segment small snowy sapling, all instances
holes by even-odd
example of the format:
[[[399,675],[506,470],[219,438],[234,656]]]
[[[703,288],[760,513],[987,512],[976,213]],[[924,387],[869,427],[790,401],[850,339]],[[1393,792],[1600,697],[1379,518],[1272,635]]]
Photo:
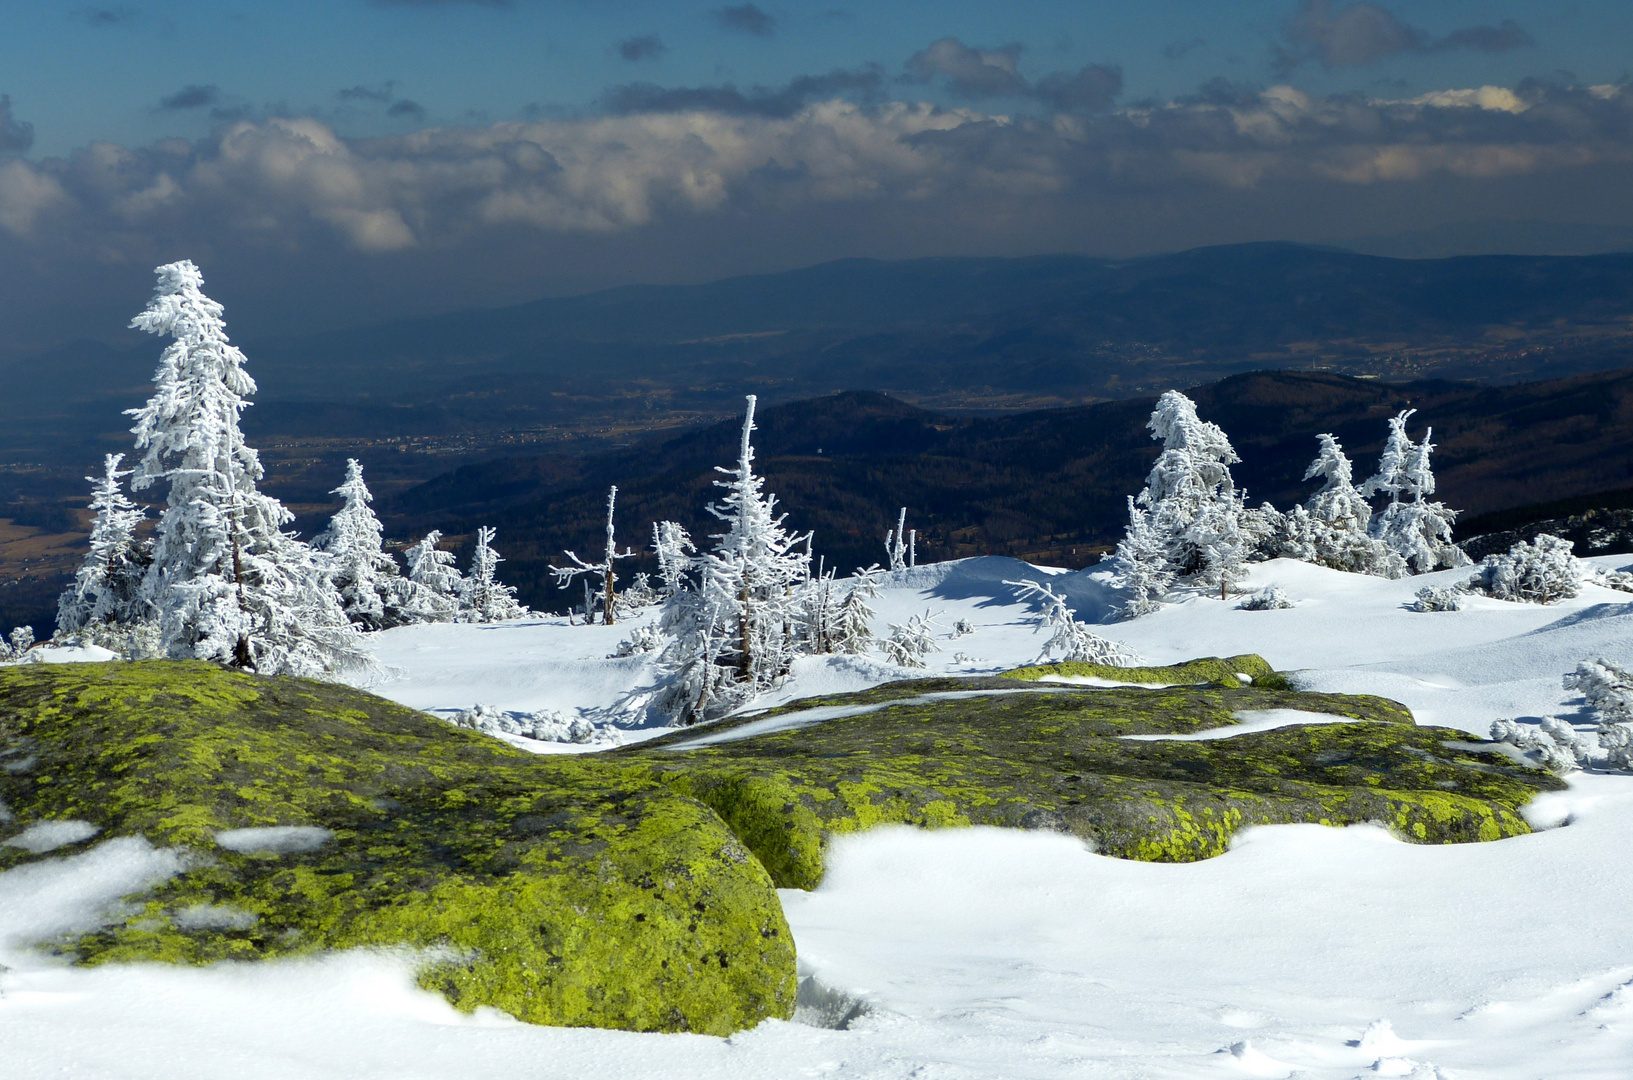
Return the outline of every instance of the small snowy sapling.
[[[941,649],[935,640],[934,631],[941,628],[936,621],[937,613],[927,612],[913,616],[904,624],[889,624],[889,636],[879,641],[880,650],[888,661],[900,667],[921,669],[927,667],[924,658]]]
[[[1463,587],[1500,600],[1546,604],[1578,596],[1583,577],[1582,564],[1572,555],[1572,542],[1547,534],[1539,534],[1533,542],[1517,541],[1506,554],[1488,556]]]
[[[1126,667],[1142,663],[1141,658],[1127,647],[1096,634],[1085,624],[1078,621],[1062,597],[1044,584],[1028,581],[1006,581],[1003,583],[1018,589],[1020,598],[1039,602],[1038,628],[1053,632],[1039,656],[1039,663],[1052,661],[1085,662],[1109,666]]]

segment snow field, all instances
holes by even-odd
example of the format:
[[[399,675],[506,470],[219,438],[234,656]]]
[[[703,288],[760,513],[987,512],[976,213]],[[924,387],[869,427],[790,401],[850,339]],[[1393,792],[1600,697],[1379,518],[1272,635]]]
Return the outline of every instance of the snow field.
[[[111,904],[180,868],[177,855],[125,838],[0,875],[0,1033],[5,1077],[190,1078],[676,1077],[1016,1078],[1301,1076],[1319,1080],[1396,1075],[1426,1080],[1623,1078],[1633,1072],[1633,949],[1625,933],[1633,868],[1633,777],[1576,773],[1569,790],[1537,801],[1528,816],[1546,831],[1497,843],[1436,847],[1404,844],[1377,827],[1285,826],[1248,830],[1224,857],[1189,865],[1142,864],[1095,856],[1069,836],[994,830],[881,830],[837,841],[826,882],[812,893],[782,892],[805,974],[872,1007],[843,1032],[774,1021],[728,1039],[528,1027],[491,1012],[465,1017],[413,985],[410,956],[359,952],[270,965],[68,967],[24,945],[94,923]],[[1311,689],[1383,694],[1406,702],[1420,719],[1483,735],[1496,716],[1577,715],[1559,677],[1582,659],[1633,660],[1633,596],[1587,585],[1579,598],[1544,608],[1472,597],[1463,612],[1407,611],[1418,587],[1461,580],[1469,569],[1390,582],[1282,560],[1255,566],[1241,590],[1280,586],[1295,606],[1256,613],[1200,595],[1098,630],[1158,663],[1255,651]],[[650,658],[606,659],[633,626],[585,627],[535,618],[509,624],[412,626],[374,636],[376,656],[407,673],[376,691],[446,716],[480,702],[515,711],[561,710],[644,737],[637,688],[650,679]],[[1047,579],[1087,621],[1099,621],[1112,601],[1102,574],[1040,571],[1006,559],[975,559],[888,575],[874,631],[930,609],[976,626],[910,673],[869,657],[801,658],[788,681],[754,707],[921,674],[988,672],[1034,661],[1045,638],[1002,580]],[[1244,728],[1278,719],[1245,715]]]

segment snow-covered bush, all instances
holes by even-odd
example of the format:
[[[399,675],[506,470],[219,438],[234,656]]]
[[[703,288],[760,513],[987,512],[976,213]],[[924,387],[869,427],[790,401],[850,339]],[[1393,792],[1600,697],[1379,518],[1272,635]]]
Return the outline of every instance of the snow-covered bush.
[[[622,658],[653,653],[662,649],[665,643],[663,635],[656,627],[649,625],[643,625],[633,628],[629,635],[619,642],[611,658]]]
[[[871,624],[876,614],[867,601],[878,598],[879,592],[878,578],[885,572],[875,564],[864,570],[859,570],[853,577],[853,582],[840,607],[834,630],[833,651],[857,656],[867,651],[874,641]]]
[[[1609,767],[1633,771],[1633,673],[1601,657],[1597,660],[1579,663],[1576,669],[1563,677],[1564,689],[1580,691],[1591,708],[1595,710],[1599,724],[1597,731],[1599,744],[1607,753]]]
[[[1633,568],[1624,568],[1616,570],[1597,568],[1592,573],[1591,580],[1593,584],[1619,591],[1633,593],[1633,572]]]
[[[1588,761],[1588,750],[1574,729],[1568,723],[1553,717],[1545,717],[1537,727],[1508,719],[1499,719],[1491,725],[1491,739],[1496,742],[1509,744],[1519,749],[1549,771],[1562,774],[1582,767]]]
[[[658,588],[662,598],[669,598],[682,588],[692,564],[695,547],[686,530],[676,522],[662,521],[653,524],[654,536],[653,545],[658,561]]]
[[[1488,556],[1464,587],[1501,600],[1547,604],[1579,595],[1583,575],[1580,562],[1572,555],[1572,542],[1547,534],[1539,534],[1531,544],[1520,540],[1505,554]]]
[[[925,656],[941,650],[934,637],[934,630],[941,628],[935,621],[935,613],[927,612],[910,617],[906,624],[888,624],[889,636],[879,642],[880,649],[888,661],[901,667],[912,668],[926,668]]]
[[[1063,598],[1046,585],[1029,581],[1005,581],[1004,584],[1017,588],[1021,598],[1039,601],[1038,629],[1047,629],[1053,632],[1040,654],[1039,662],[1061,661],[1086,662],[1111,666],[1133,666],[1143,662],[1141,657],[1121,644],[1096,634],[1085,624],[1078,621]]]
[[[1294,607],[1293,602],[1281,588],[1273,586],[1255,592],[1244,598],[1238,606],[1241,610],[1256,611],[1286,609]]]
[[[1417,591],[1411,610],[1424,613],[1431,612],[1458,611],[1462,610],[1466,593],[1461,587],[1425,586]]]
[[[488,705],[478,704],[452,718],[453,725],[493,735],[506,734],[542,741],[585,743],[609,741],[609,733],[601,730],[581,718],[570,717],[556,710],[525,712],[503,711]]]
[[[975,633],[976,629],[975,625],[967,618],[959,618],[954,622],[950,635],[951,639],[957,639]]]
[[[8,638],[0,641],[0,662],[8,662],[20,659],[35,643],[33,628],[29,626],[14,627]]]
[[[634,575],[628,588],[617,594],[616,598],[620,614],[629,615],[658,603],[662,599],[652,585],[650,575],[644,572],[640,572]]]
[[[124,495],[120,481],[131,472],[119,470],[123,454],[110,454],[105,457],[103,476],[85,479],[94,486],[90,507],[95,513],[90,535],[90,550],[71,583],[58,600],[57,631],[61,634],[72,634],[91,627],[130,626],[151,620],[154,612],[142,586],[152,559],[151,543],[137,538],[134,532],[145,512]]]
[[[348,619],[321,556],[282,529],[294,518],[277,500],[256,490],[263,471],[256,452],[245,444],[238,420],[256,386],[243,368],[245,357],[226,337],[221,306],[201,292],[202,275],[190,260],[158,267],[155,295],[131,327],[174,339],[161,356],[152,397],[132,414],[137,449],[144,452],[131,481],[137,490],[167,482],[167,504],[155,531],[152,562],[143,581],[143,594],[155,610],[165,653],[170,657],[205,659],[275,674],[328,677],[373,670],[374,664]]]
[[[1170,567],[1167,542],[1157,532],[1151,522],[1151,511],[1139,506],[1131,495],[1127,500],[1129,523],[1125,535],[1118,543],[1113,561],[1118,585],[1128,596],[1119,610],[1121,617],[1133,618],[1153,613],[1159,609],[1176,575]]]

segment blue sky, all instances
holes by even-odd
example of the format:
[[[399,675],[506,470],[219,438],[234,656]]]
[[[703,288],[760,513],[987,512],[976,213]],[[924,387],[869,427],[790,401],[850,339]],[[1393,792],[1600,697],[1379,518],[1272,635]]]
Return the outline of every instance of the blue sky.
[[[1313,59],[1288,72],[1277,68],[1274,54],[1298,5],[1268,0],[1234,3],[1161,0],[1146,3],[1055,0],[766,4],[767,33],[735,29],[718,12],[732,5],[624,0],[514,0],[510,3],[286,0],[278,4],[143,2],[127,4],[8,3],[0,43],[0,92],[11,95],[15,113],[35,126],[34,154],[61,154],[96,139],[136,145],[168,136],[201,137],[212,127],[212,106],[165,109],[160,103],[189,87],[214,88],[214,111],[293,112],[330,118],[341,133],[358,136],[407,131],[427,123],[458,124],[594,111],[607,88],[636,81],[668,86],[783,84],[796,75],[879,64],[889,78],[901,77],[907,60],[935,40],[952,36],[977,49],[1020,44],[1019,70],[1033,77],[1098,62],[1123,68],[1123,100],[1182,97],[1215,78],[1258,84],[1284,81],[1321,94],[1346,90],[1399,95],[1567,72],[1584,83],[1611,83],[1629,72],[1633,4],[1609,2],[1548,3],[1456,0],[1385,5],[1404,22],[1438,39],[1464,27],[1513,21],[1536,45],[1493,53],[1467,49],[1397,53],[1370,63],[1327,68]],[[903,83],[897,91],[951,105],[960,99],[939,86]],[[650,38],[661,44],[639,60],[623,59],[619,43]]]
[[[1633,86],[1627,86],[1633,3],[1508,0],[1218,0],[799,3],[652,3],[641,0],[291,0],[278,4],[158,2],[51,4],[12,0],[0,15],[0,348],[69,334],[116,335],[155,263],[194,257],[251,333],[287,333],[291,310],[308,330],[641,282],[693,281],[837,259],[1076,252],[1117,257],[1256,240],[1323,242],[1490,221],[1633,227]]]

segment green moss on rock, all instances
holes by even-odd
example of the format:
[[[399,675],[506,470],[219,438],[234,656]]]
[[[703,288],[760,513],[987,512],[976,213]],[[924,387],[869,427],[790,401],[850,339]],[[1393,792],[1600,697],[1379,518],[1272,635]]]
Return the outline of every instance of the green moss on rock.
[[[1407,709],[1383,698],[1266,689],[1256,683],[1143,689],[1028,688],[993,694],[1002,680],[922,680],[791,704],[778,714],[813,706],[871,705],[875,710],[806,727],[679,750],[697,731],[666,737],[611,756],[645,763],[659,779],[717,809],[783,887],[811,888],[820,881],[829,837],[892,822],[931,827],[977,824],[1058,830],[1079,835],[1107,855],[1158,861],[1189,861],[1222,853],[1237,830],[1253,824],[1383,822],[1411,841],[1441,843],[1494,839],[1530,831],[1518,808],[1540,791],[1557,789],[1560,781],[1500,756],[1470,749],[1464,732],[1415,726]],[[1193,733],[1234,724],[1237,710],[1298,709],[1342,716],[1359,722],[1298,726],[1210,741],[1132,740],[1122,736]]]
[[[1243,654],[1226,658],[1209,657],[1161,667],[1117,667],[1086,662],[1068,661],[1027,666],[1003,673],[1002,678],[1035,681],[1050,677],[1089,677],[1129,683],[1152,683],[1178,685],[1210,684],[1231,688],[1250,684],[1265,689],[1290,689],[1287,679],[1256,654]],[[1240,679],[1240,675],[1249,676],[1248,680]]]
[[[713,810],[640,772],[574,757],[537,757],[356,690],[298,680],[249,676],[206,664],[157,663],[15,667],[0,672],[0,747],[12,769],[0,769],[0,796],[16,817],[7,834],[44,819],[82,819],[102,827],[98,839],[129,834],[197,851],[191,869],[146,896],[144,906],[121,924],[61,945],[85,963],[146,959],[186,962],[272,957],[334,947],[403,944],[437,951],[420,978],[464,1009],[490,1004],[531,1022],[725,1034],[792,1011],[795,996],[794,947],[769,877]],[[289,825],[325,827],[334,837],[313,851],[279,854],[229,851],[215,842],[222,829]],[[0,867],[34,857],[22,849],[0,846]]]

